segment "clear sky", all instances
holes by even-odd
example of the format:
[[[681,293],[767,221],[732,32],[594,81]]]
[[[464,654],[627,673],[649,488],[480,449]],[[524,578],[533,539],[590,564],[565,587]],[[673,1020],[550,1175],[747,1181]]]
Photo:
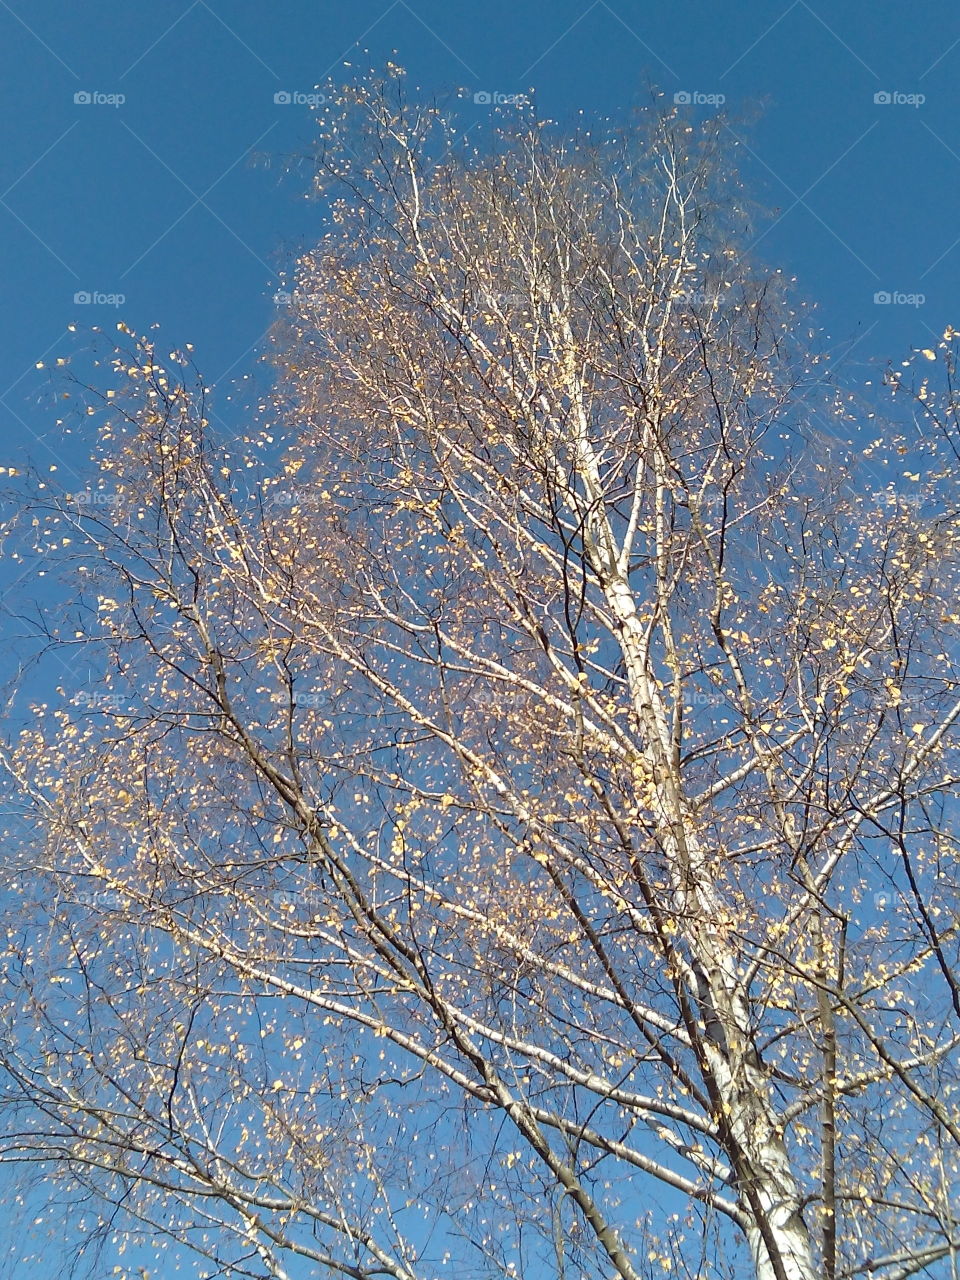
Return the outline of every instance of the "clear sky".
[[[3,287],[0,351],[0,465],[56,465],[66,477],[87,451],[81,438],[61,439],[45,365],[75,350],[91,324],[112,332],[120,318],[137,332],[158,321],[171,348],[193,342],[199,366],[222,397],[214,405],[228,425],[238,414],[224,399],[244,373],[262,379],[256,362],[285,266],[321,232],[322,208],[304,201],[309,171],[287,173],[289,163],[308,152],[313,136],[310,106],[274,97],[306,95],[327,77],[344,78],[393,56],[429,94],[462,86],[474,92],[535,92],[539,114],[558,119],[615,111],[641,96],[651,81],[669,95],[688,94],[699,111],[714,111],[719,94],[734,116],[756,103],[763,109],[747,135],[746,173],[754,196],[779,211],[757,248],[767,262],[797,276],[800,294],[818,304],[821,325],[855,385],[913,348],[932,346],[948,323],[960,326],[960,6],[940,0],[914,7],[888,0],[755,0],[731,5],[689,0],[487,0],[484,4],[450,0],[151,0],[0,0],[0,95],[6,137],[0,152],[0,259]],[[0,564],[0,593],[20,571]],[[479,127],[489,120],[489,107],[470,104]]]
[[[52,428],[48,377],[34,366],[76,348],[66,325],[114,327],[120,317],[138,331],[158,320],[172,346],[193,341],[204,376],[220,386],[255,366],[255,352],[272,315],[279,273],[297,246],[317,236],[322,210],[302,200],[308,174],[283,176],[284,160],[305,154],[314,133],[308,105],[274,103],[276,92],[307,93],[328,75],[350,76],[342,62],[381,64],[391,53],[429,93],[457,86],[503,93],[534,90],[540,113],[555,118],[615,110],[641,95],[651,79],[668,94],[724,95],[728,111],[759,101],[764,112],[749,134],[748,176],[757,198],[781,212],[759,247],[770,263],[797,275],[802,295],[817,302],[828,339],[859,368],[928,344],[958,318],[960,263],[960,8],[943,0],[914,8],[887,0],[845,0],[842,6],[784,0],[723,5],[677,0],[654,5],[628,0],[491,0],[474,5],[440,0],[353,0],[347,4],[300,0],[156,0],[147,6],[123,0],[0,0],[0,92],[7,135],[0,156],[0,240],[4,297],[0,350],[0,466],[28,442],[36,464],[69,459]],[[873,302],[879,292],[926,296],[923,305]],[[125,296],[123,305],[73,302],[77,293]],[[122,104],[73,101],[76,94],[126,96]],[[878,92],[925,101],[874,102]],[[479,126],[490,108],[476,107]]]

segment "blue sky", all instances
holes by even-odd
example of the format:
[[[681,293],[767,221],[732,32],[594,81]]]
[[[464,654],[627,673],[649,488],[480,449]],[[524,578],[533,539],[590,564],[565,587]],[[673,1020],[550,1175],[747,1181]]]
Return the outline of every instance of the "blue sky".
[[[322,208],[303,200],[308,171],[285,175],[285,160],[304,155],[314,135],[309,106],[275,104],[276,92],[307,93],[319,82],[395,56],[428,93],[456,86],[507,93],[534,90],[540,113],[556,118],[618,109],[640,95],[651,79],[668,94],[724,95],[728,111],[760,101],[764,113],[749,132],[745,167],[754,195],[780,212],[758,247],[766,259],[796,275],[802,295],[817,302],[827,336],[858,370],[931,342],[956,315],[960,255],[960,142],[955,85],[960,64],[960,10],[941,2],[914,11],[885,0],[849,0],[841,7],[801,0],[721,6],[675,0],[667,5],[582,0],[468,5],[432,0],[356,0],[351,5],[245,0],[165,0],[146,6],[108,0],[82,6],[66,0],[0,0],[0,94],[8,126],[0,163],[0,245],[5,297],[0,345],[1,450],[11,462],[25,444],[38,465],[74,457],[54,430],[46,374],[34,366],[76,348],[67,324],[113,326],[120,317],[138,331],[157,321],[173,346],[193,341],[204,376],[220,387],[254,368],[282,267],[321,231]],[[82,293],[125,296],[123,305],[74,303]],[[879,291],[925,297],[923,304],[873,302]],[[125,97],[123,104],[73,101],[83,93]],[[925,101],[876,103],[877,92]],[[490,109],[475,108],[481,128]]]
[[[538,113],[557,119],[619,110],[644,94],[647,84],[697,99],[696,111],[712,111],[720,94],[734,116],[758,103],[763,110],[745,137],[744,169],[753,196],[778,211],[757,248],[767,262],[797,276],[800,295],[818,304],[819,324],[855,386],[872,377],[885,361],[933,344],[948,323],[960,325],[960,120],[960,8],[943,0],[913,9],[892,0],[756,0],[732,6],[680,0],[655,5],[625,0],[489,0],[483,5],[434,0],[353,0],[349,4],[280,0],[155,0],[149,6],[122,0],[0,0],[0,101],[7,126],[0,158],[0,259],[4,302],[0,340],[0,465],[57,465],[64,478],[80,465],[88,444],[56,429],[47,366],[76,350],[91,324],[112,332],[120,319],[139,332],[158,321],[171,348],[193,342],[223,423],[237,422],[240,400],[225,400],[244,375],[263,380],[256,358],[275,313],[273,297],[296,251],[321,235],[323,209],[304,200],[310,172],[295,165],[314,139],[309,106],[275,101],[275,94],[308,94],[329,76],[342,80],[393,56],[429,94],[452,90],[535,93]],[[489,108],[469,103],[479,129],[490,123]],[[20,572],[0,562],[0,594]]]

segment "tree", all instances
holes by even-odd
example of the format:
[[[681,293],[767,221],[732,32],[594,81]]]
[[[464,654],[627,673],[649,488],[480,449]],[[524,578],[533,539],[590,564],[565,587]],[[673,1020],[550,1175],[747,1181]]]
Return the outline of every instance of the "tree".
[[[940,379],[887,375],[910,424],[855,451],[837,443],[858,412],[847,397],[826,404],[782,275],[753,265],[744,244],[749,215],[717,121],[702,127],[656,110],[642,128],[569,138],[529,117],[470,153],[443,112],[409,103],[394,76],[346,90],[325,120],[317,180],[332,209],[330,232],[302,260],[275,353],[282,377],[269,422],[228,448],[212,430],[203,384],[182,354],[162,363],[149,339],[132,339],[115,361],[121,387],[101,394],[101,480],[79,496],[36,491],[26,526],[35,554],[65,562],[79,587],[68,631],[50,629],[52,646],[80,645],[101,683],[37,713],[4,755],[20,824],[5,968],[5,1160],[35,1161],[71,1190],[123,1208],[128,1236],[180,1242],[212,1260],[211,1274],[428,1278],[453,1266],[475,1276],[750,1275],[762,1280],[957,1275],[960,999],[957,942],[957,458],[954,332],[930,352]]]

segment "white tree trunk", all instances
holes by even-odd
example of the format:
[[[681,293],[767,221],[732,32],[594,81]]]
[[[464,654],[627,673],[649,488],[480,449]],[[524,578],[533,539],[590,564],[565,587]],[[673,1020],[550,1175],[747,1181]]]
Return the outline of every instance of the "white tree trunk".
[[[606,598],[621,627],[621,643],[637,716],[645,731],[647,764],[655,781],[664,848],[671,863],[676,901],[688,921],[683,931],[704,1032],[704,1047],[730,1139],[730,1158],[741,1203],[756,1225],[746,1233],[758,1280],[818,1280],[809,1233],[800,1213],[800,1192],[769,1095],[768,1086],[751,1041],[748,996],[739,973],[735,951],[724,942],[725,909],[710,866],[687,814],[681,779],[672,766],[666,710],[657,684],[651,677],[645,636],[630,588],[608,554],[604,568],[607,579]],[[601,558],[609,528],[596,529],[595,552]]]

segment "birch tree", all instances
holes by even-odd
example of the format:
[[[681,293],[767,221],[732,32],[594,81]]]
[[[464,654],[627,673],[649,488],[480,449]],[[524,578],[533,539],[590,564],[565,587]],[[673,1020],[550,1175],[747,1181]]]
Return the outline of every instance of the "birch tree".
[[[203,1275],[394,1277],[754,1277],[758,1280],[957,1277],[960,1243],[957,896],[957,409],[954,331],[888,377],[893,425],[873,425],[821,375],[784,276],[750,260],[750,217],[720,120],[704,126],[658,111],[625,130],[572,136],[525,115],[472,151],[444,112],[408,101],[396,75],[342,91],[323,119],[316,181],[330,219],[319,245],[301,258],[275,342],[279,391],[243,439],[223,439],[190,358],[131,335],[87,409],[99,428],[98,476],[87,491],[57,492],[47,477],[7,536],[11,554],[65,570],[75,589],[63,622],[48,624],[44,658],[97,674],[39,698],[5,750],[9,819],[2,1050],[3,1160],[37,1165],[50,1186],[107,1207],[77,1241],[80,1262],[103,1235],[200,1254]]]

